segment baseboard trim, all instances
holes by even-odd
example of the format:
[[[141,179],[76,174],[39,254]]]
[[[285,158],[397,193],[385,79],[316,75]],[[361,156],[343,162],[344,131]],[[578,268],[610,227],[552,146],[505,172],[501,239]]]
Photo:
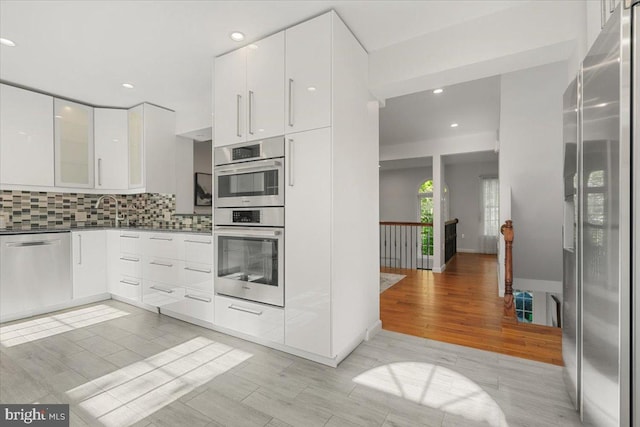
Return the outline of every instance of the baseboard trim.
[[[475,249],[471,249],[457,248],[457,252],[462,253],[479,253],[479,250]]]
[[[382,323],[380,319],[379,319],[373,323],[367,330],[365,336],[365,341],[369,341],[370,340],[382,330]]]
[[[433,273],[441,273],[445,271],[446,269],[446,264],[444,264],[439,267],[434,267],[432,270]]]

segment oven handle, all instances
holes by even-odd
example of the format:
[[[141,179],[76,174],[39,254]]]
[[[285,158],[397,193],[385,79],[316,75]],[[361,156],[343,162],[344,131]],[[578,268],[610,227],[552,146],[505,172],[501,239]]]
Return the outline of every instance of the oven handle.
[[[234,164],[230,166],[222,167],[215,167],[215,175],[226,175],[233,174],[239,172],[244,172],[259,171],[267,169],[272,169],[275,167],[280,167],[283,162],[276,160],[274,161],[269,161],[265,162],[261,161],[259,165],[255,162],[249,162],[245,165],[238,164]]]
[[[215,234],[219,234],[239,236],[248,237],[278,237],[282,234],[282,230],[267,230],[254,228],[232,227],[217,227],[213,230]]]

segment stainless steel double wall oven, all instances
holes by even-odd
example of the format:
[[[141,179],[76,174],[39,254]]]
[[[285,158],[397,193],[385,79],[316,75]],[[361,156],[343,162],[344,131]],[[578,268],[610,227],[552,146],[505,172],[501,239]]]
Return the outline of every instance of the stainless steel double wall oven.
[[[265,140],[216,148],[214,153],[215,223],[214,233],[217,252],[215,261],[216,279],[216,293],[282,307],[284,302],[284,137],[278,137]]]

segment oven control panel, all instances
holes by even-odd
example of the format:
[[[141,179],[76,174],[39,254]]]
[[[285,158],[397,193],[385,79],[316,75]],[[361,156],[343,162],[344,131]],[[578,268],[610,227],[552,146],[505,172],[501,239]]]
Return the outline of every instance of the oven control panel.
[[[284,227],[284,207],[262,207],[260,208],[216,208],[214,212],[214,224],[217,226],[250,226],[273,227]]]
[[[241,223],[245,224],[247,223],[260,224],[261,220],[261,214],[260,210],[233,210],[232,215],[232,223]]]

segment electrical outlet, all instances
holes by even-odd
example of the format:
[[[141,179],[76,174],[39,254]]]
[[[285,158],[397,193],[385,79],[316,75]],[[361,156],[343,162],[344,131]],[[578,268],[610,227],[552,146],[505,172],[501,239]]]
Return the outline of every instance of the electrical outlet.
[[[169,212],[164,212],[164,220],[166,221],[170,221],[171,219],[171,213]]]
[[[461,238],[464,239],[465,235],[463,234],[461,234]]]
[[[7,227],[9,220],[9,214],[5,212],[0,212],[0,229],[3,229]]]

